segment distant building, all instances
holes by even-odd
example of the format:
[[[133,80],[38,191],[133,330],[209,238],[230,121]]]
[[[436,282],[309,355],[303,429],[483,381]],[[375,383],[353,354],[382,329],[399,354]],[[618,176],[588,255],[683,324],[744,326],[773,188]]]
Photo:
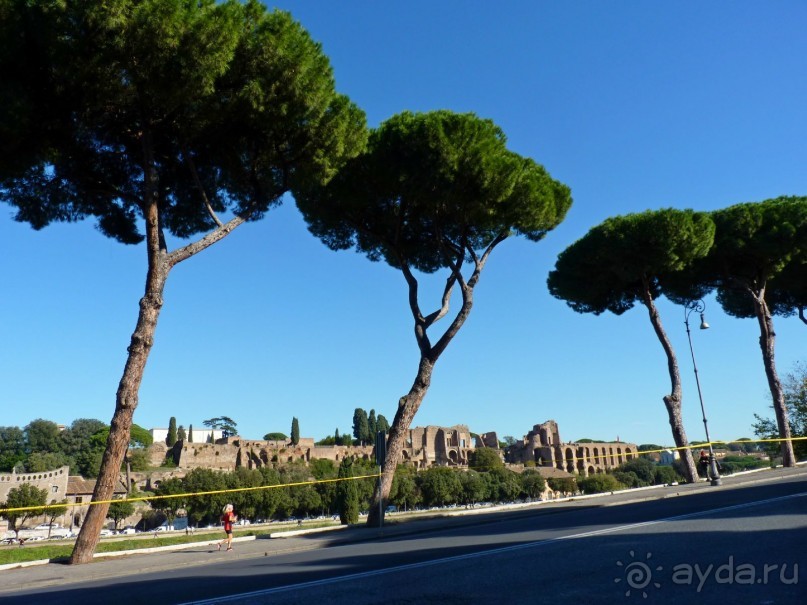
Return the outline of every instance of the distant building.
[[[416,427],[408,430],[402,454],[402,462],[410,464],[420,468],[427,468],[434,465],[447,466],[467,466],[469,454],[476,448],[475,440],[471,435],[469,428],[464,425],[456,425],[451,427],[440,427],[436,426]]]
[[[69,476],[67,484],[68,513],[70,516],[70,522],[65,524],[73,527],[77,527],[81,526],[89,508],[93,493],[96,483],[96,479],[85,479],[80,476]],[[125,483],[119,479],[115,485],[113,493],[113,498],[121,498],[127,495]]]
[[[638,453],[638,445],[629,443],[615,442],[565,443],[561,441],[557,424],[553,419],[535,426],[523,439],[505,450],[505,461],[515,464],[525,464],[533,461],[537,467],[551,467],[570,473],[578,473],[585,476],[597,473],[603,473],[637,457]]]
[[[0,502],[6,502],[10,490],[23,484],[30,484],[39,489],[45,489],[48,493],[46,500],[49,503],[54,500],[58,502],[67,497],[67,489],[69,470],[69,466],[64,466],[58,469],[50,471],[33,473],[0,473]]]
[[[680,453],[676,450],[666,449],[659,453],[659,465],[671,466],[675,461],[680,459]]]
[[[6,501],[10,490],[23,484],[29,484],[39,489],[47,490],[46,504],[57,503],[67,500],[68,504],[68,512],[56,520],[66,526],[80,526],[86,514],[96,482],[94,479],[85,479],[80,476],[69,476],[69,466],[64,466],[56,470],[34,473],[0,473],[0,502]],[[116,497],[123,496],[127,493],[124,483],[120,482],[116,485],[114,492]],[[47,520],[45,516],[33,518],[28,525]]]
[[[223,431],[219,429],[198,429],[194,427],[192,434],[192,441],[187,441],[190,443],[200,443],[202,444],[210,442],[211,434],[213,442],[223,438]],[[168,435],[168,428],[153,428],[149,430],[154,443],[161,442],[165,443]],[[190,433],[188,429],[185,429],[186,433]]]

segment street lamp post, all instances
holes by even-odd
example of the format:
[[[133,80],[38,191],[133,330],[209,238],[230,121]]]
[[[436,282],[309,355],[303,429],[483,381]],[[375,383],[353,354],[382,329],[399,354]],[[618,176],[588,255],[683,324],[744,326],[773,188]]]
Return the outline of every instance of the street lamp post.
[[[685,306],[685,324],[693,365],[705,432],[709,450],[709,465],[708,472],[711,485],[718,486],[722,483],[719,473],[709,431],[699,379],[698,371],[696,363],[689,324],[689,316],[694,311],[699,313],[701,320],[700,329],[704,330],[710,327],[704,318],[705,304],[703,300],[694,300],[689,302]]]

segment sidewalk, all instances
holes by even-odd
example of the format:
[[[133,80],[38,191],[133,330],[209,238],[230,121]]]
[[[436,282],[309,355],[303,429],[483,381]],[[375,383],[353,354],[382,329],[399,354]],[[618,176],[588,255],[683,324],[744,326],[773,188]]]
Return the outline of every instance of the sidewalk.
[[[13,568],[0,571],[0,596],[12,593],[21,587],[30,588],[86,582],[108,578],[119,578],[149,572],[165,572],[172,569],[217,564],[232,558],[256,558],[320,548],[352,542],[372,540],[482,522],[484,516],[524,510],[536,510],[557,511],[559,507],[615,506],[649,500],[685,496],[711,490],[730,489],[734,486],[781,480],[807,474],[807,464],[790,469],[765,469],[760,472],[741,473],[723,478],[723,486],[715,487],[706,482],[673,486],[658,486],[636,490],[529,503],[472,509],[448,509],[404,517],[394,514],[388,517],[388,522],[382,529],[360,526],[294,530],[257,538],[252,536],[234,538],[234,549],[230,552],[216,550],[220,536],[196,543],[98,555],[92,563],[74,566],[58,563],[40,562],[24,564],[14,564]]]

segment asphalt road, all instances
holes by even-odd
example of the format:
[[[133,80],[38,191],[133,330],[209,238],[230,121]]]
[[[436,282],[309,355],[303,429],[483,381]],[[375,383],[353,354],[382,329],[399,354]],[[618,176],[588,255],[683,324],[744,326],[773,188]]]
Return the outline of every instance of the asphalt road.
[[[0,572],[0,599],[4,603],[66,604],[117,603],[272,603],[428,604],[479,603],[679,603],[716,602],[772,604],[807,603],[807,468],[744,480],[727,480],[723,487],[691,486],[549,505],[509,512],[413,523],[387,528],[380,538],[375,530],[359,530],[328,536],[305,536],[284,540],[261,540],[239,543],[233,553],[220,553],[205,546],[177,552],[135,556],[76,567],[57,565]]]

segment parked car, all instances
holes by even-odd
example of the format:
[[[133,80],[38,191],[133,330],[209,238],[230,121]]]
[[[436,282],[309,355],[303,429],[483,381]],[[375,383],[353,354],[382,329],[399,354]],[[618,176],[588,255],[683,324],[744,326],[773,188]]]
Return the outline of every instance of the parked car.
[[[54,529],[61,528],[61,525],[58,523],[42,523],[33,528],[35,530],[45,530],[45,531]]]
[[[117,533],[125,535],[130,535],[138,533],[136,529],[132,526],[126,526]]]
[[[106,529],[102,529],[100,532],[100,536],[104,537],[105,536],[110,536],[115,535],[115,534],[114,530]]]

